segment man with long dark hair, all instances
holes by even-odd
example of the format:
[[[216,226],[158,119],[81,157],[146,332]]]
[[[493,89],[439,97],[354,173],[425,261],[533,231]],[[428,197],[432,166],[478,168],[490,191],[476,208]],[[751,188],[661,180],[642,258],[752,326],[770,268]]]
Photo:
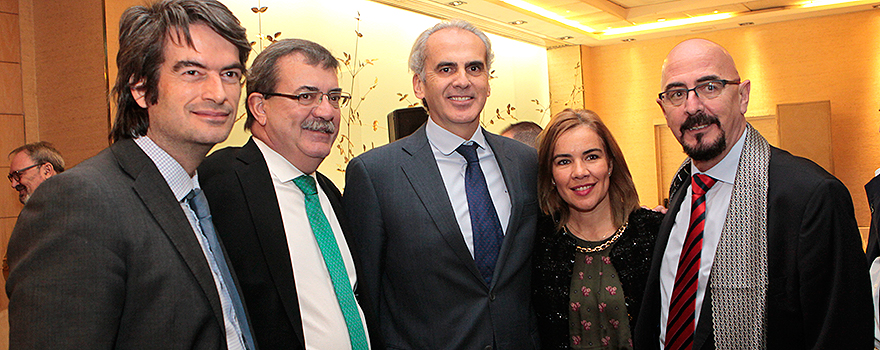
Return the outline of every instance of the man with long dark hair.
[[[255,349],[248,319],[223,248],[216,238],[207,202],[199,187],[196,169],[212,146],[226,139],[233,124],[250,47],[244,30],[231,12],[217,1],[166,0],[151,5],[128,8],[120,20],[119,74],[113,91],[117,97],[118,111],[111,137],[114,143],[96,156],[43,183],[20,216],[9,243],[10,277],[6,288],[10,299],[10,343],[12,349],[125,349],[144,348],[167,349]]]

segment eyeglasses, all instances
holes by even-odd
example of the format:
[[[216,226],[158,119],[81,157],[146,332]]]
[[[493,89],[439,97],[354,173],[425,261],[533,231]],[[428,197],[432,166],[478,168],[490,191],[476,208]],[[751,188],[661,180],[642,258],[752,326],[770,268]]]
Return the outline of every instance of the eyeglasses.
[[[329,104],[334,108],[338,109],[346,106],[352,97],[349,93],[338,91],[332,91],[328,93],[324,93],[319,91],[309,91],[303,92],[294,95],[281,93],[260,93],[267,97],[274,96],[279,96],[291,99],[296,101],[303,106],[312,106],[320,104],[324,96],[327,96]]]
[[[705,99],[713,99],[717,97],[722,93],[723,89],[726,85],[737,85],[741,83],[740,81],[720,80],[712,80],[696,85],[693,89],[680,88],[670,89],[658,94],[659,98],[664,104],[679,107],[688,97],[689,92],[693,91],[697,97]]]
[[[16,182],[20,182],[22,174],[28,170],[32,168],[40,166],[47,163],[38,163],[21,169],[16,171],[10,172],[7,177],[11,183],[14,179]]]

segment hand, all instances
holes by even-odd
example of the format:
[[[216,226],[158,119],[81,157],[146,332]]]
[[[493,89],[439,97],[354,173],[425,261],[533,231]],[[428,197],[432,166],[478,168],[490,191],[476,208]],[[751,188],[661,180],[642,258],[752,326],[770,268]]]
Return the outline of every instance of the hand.
[[[661,205],[659,205],[652,209],[644,205],[642,205],[642,209],[643,208],[666,214],[668,209],[665,207]]]

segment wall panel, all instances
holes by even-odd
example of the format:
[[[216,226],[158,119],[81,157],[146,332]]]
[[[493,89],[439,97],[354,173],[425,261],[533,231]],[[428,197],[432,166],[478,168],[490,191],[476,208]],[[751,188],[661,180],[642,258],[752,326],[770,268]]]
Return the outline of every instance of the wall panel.
[[[21,85],[22,79],[21,75],[20,64],[14,63],[0,62],[0,97],[0,114],[22,114],[22,94]]]
[[[0,12],[0,38],[3,38],[4,43],[0,47],[0,62],[20,62],[20,47],[18,15],[5,13]]]
[[[0,12],[10,13],[15,14],[17,14],[19,9],[18,0],[0,0]]]

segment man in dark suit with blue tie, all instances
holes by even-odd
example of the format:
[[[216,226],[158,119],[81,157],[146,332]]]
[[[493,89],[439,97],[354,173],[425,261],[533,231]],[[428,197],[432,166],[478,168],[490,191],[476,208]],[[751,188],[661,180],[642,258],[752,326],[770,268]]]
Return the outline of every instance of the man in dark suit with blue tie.
[[[119,71],[114,91],[117,98],[118,111],[111,135],[114,144],[97,155],[42,183],[22,212],[10,240],[8,254],[11,271],[6,290],[9,297],[10,349],[256,349],[234,275],[213,229],[196,170],[213,145],[226,139],[234,122],[250,47],[243,27],[225,6],[214,0],[167,0],[127,9],[120,20]]]
[[[490,42],[482,32],[466,21],[442,22],[423,32],[414,44],[410,59],[415,94],[429,111],[429,120],[411,136],[365,153],[351,161],[346,170],[346,185],[343,200],[349,224],[355,228],[355,248],[361,261],[359,290],[367,315],[375,315],[381,334],[373,334],[373,349],[537,349],[537,331],[530,298],[531,266],[530,261],[538,211],[536,196],[536,151],[524,144],[483,130],[479,118],[490,92],[489,77],[492,54]]]

